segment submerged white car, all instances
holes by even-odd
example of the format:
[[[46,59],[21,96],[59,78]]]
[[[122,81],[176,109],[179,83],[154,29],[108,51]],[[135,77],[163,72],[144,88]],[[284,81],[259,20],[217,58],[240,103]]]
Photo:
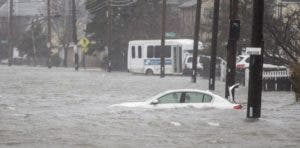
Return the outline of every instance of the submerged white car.
[[[232,103],[225,99],[213,93],[208,91],[204,91],[193,89],[180,89],[178,90],[173,90],[164,92],[159,94],[144,102],[129,102],[118,104],[112,105],[109,107],[114,107],[118,106],[129,107],[151,108],[155,108],[159,109],[166,108],[178,108],[185,107],[204,108],[208,108],[229,109],[240,109],[243,107],[239,104],[236,104]]]

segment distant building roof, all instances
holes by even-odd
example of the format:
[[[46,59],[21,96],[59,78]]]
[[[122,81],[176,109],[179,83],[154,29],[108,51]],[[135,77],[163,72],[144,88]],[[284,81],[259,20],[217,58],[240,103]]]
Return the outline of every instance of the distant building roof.
[[[282,0],[283,3],[300,3],[300,0]]]
[[[188,1],[180,5],[179,8],[187,8],[195,6],[197,4],[197,0],[192,0]]]
[[[14,0],[14,16],[32,16],[44,14],[46,11],[46,5],[45,0]],[[5,17],[7,17],[9,13],[9,0],[5,0],[7,1],[1,6],[0,7],[0,16]]]
[[[170,5],[176,5],[180,4],[181,0],[167,0],[167,4]]]

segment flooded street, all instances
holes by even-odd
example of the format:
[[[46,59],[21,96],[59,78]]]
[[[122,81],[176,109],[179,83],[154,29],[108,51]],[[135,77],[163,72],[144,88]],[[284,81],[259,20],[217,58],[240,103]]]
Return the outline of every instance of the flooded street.
[[[162,79],[158,76],[151,76],[135,75],[124,72],[117,72],[107,73],[97,69],[81,69],[76,73],[73,68],[55,68],[49,69],[42,67],[14,67],[0,66],[0,147],[26,148],[36,147],[40,148],[81,147],[93,148],[100,147],[120,147],[124,148],[141,147],[170,147],[174,148],[191,147],[300,147],[300,104],[294,103],[293,92],[264,92],[262,99],[262,116],[258,121],[250,122],[246,120],[247,87],[238,88],[237,98],[245,107],[241,110],[198,109],[194,108],[163,109],[157,110],[121,107],[112,109],[108,106],[119,103],[134,101],[143,101],[160,92],[171,89],[187,88],[208,89],[208,81],[199,77],[196,84],[190,83],[190,77],[174,76],[168,76]],[[215,93],[224,96],[224,83],[218,80]]]

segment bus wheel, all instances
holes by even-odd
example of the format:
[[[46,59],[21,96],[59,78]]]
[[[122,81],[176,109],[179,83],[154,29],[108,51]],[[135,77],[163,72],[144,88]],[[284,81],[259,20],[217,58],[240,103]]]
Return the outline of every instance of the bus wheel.
[[[148,75],[153,75],[154,74],[153,70],[149,69],[147,69],[145,74]]]

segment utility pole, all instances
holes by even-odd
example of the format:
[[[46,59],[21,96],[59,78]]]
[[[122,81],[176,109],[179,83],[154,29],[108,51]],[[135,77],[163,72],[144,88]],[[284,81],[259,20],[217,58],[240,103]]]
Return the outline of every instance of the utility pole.
[[[50,68],[52,67],[51,55],[52,45],[51,39],[52,41],[51,30],[51,1],[49,0],[47,0],[47,19],[48,35],[48,40],[47,44],[48,50],[48,59],[47,63],[49,69]]]
[[[35,18],[32,22],[31,33],[32,33],[32,37],[33,51],[33,65],[36,66],[36,50],[35,35],[35,30],[34,32],[35,26],[35,22],[36,24],[35,20]]]
[[[219,16],[219,10],[220,0],[214,0],[214,11],[213,22],[212,35],[211,52],[210,70],[209,86],[209,90],[215,90],[215,78],[216,64],[217,46],[218,34]]]
[[[283,5],[282,0],[280,3],[279,1],[277,5],[278,9],[277,7],[278,11],[278,15],[277,13],[279,19],[282,21],[283,19],[283,15],[282,17],[283,13],[282,14]]]
[[[86,64],[85,60],[86,62],[85,57],[85,53],[83,53],[82,56],[82,60],[81,64],[84,69],[86,68]]]
[[[12,23],[13,17],[13,0],[10,0],[9,11],[8,25],[9,41],[9,55],[8,66],[11,66],[13,62],[13,47],[14,49],[13,45],[14,47],[13,37],[14,39],[13,34],[13,27],[12,29],[13,21]]]
[[[163,0],[162,9],[162,26],[161,41],[160,57],[160,76],[161,78],[165,77],[165,56],[164,58],[165,54],[164,56],[165,48],[165,31],[166,15],[166,0]]]
[[[106,64],[106,71],[109,72],[111,71],[111,59],[112,43],[112,8],[110,0],[107,0],[107,10],[106,14],[107,20],[107,41],[106,45],[107,44],[106,48],[108,52]]]
[[[74,59],[75,57],[75,70],[78,71],[79,67],[79,59],[77,43],[78,42],[77,39],[77,29],[76,25],[77,21],[76,14],[76,5],[75,0],[72,0],[72,31],[73,29],[72,33],[73,31],[72,35],[73,33],[72,39],[73,37],[73,43],[74,47],[73,47],[74,49],[75,55]]]
[[[196,83],[197,69],[197,60],[198,52],[199,36],[200,24],[201,14],[201,10],[202,0],[197,0],[196,15],[195,22],[194,37],[193,54],[193,61],[192,70],[193,68],[192,73],[192,82],[195,83]]]
[[[263,59],[264,48],[263,33],[263,26],[264,4],[264,0],[253,0],[253,17],[252,32],[252,36],[251,43],[252,47],[257,47],[261,49],[261,54],[259,55],[251,55],[250,58],[250,68],[248,94],[247,114],[247,118],[260,118],[261,114],[261,105],[262,85],[262,81]]]
[[[237,19],[238,15],[238,0],[230,0],[230,30],[228,43],[227,50],[227,68],[226,75],[225,94],[225,98],[227,98],[228,100],[229,95],[229,91],[228,89],[229,87],[234,85],[235,83],[236,64],[236,58],[237,46],[237,42],[239,38],[240,24],[240,20]],[[233,96],[235,95],[233,94],[232,94]]]
[[[71,7],[70,0],[66,1],[63,1],[64,11],[64,35],[63,40],[64,56],[63,65],[64,67],[68,67],[67,61],[68,55],[68,46],[67,48],[66,43],[70,41],[70,26],[69,28],[71,18],[69,17],[71,17],[70,13]]]

